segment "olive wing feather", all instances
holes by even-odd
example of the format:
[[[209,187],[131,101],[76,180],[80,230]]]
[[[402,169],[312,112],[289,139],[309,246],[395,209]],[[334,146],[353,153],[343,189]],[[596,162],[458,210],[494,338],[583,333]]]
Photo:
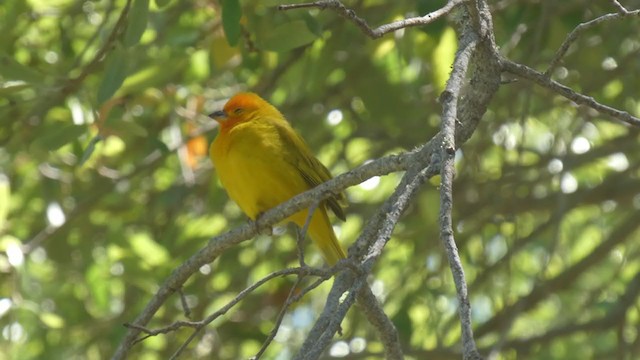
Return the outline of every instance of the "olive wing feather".
[[[287,152],[283,155],[286,161],[295,167],[300,175],[311,189],[332,178],[330,171],[318,160],[313,155],[304,140],[287,123],[283,124],[279,122],[275,124],[280,138]],[[340,220],[346,221],[346,217],[343,208],[346,204],[346,199],[343,193],[339,193],[330,197],[326,200],[326,204]]]

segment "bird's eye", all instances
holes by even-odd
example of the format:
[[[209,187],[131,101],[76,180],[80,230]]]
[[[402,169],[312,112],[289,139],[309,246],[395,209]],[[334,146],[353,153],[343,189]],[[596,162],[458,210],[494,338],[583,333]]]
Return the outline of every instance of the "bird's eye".
[[[241,108],[237,108],[232,112],[237,115],[242,113],[243,111],[243,109]]]

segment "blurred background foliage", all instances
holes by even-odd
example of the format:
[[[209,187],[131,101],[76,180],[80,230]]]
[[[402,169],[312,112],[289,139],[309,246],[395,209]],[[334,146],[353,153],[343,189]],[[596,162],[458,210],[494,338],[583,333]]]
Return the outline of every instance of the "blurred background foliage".
[[[240,90],[255,90],[279,107],[333,173],[345,172],[369,160],[416,147],[438,132],[440,107],[436,101],[446,81],[457,44],[454,30],[446,21],[400,31],[377,40],[368,39],[355,26],[330,11],[304,10],[281,12],[274,7],[283,1],[141,0],[126,1],[3,0],[0,9],[0,359],[108,359],[126,331],[122,324],[133,320],[169,273],[213,237],[246,221],[219,186],[205,151],[215,135],[214,123],[202,115],[220,107],[228,97]],[[640,161],[639,132],[524,81],[504,84],[471,140],[458,153],[454,217],[460,251],[469,281],[478,344],[492,359],[637,359],[640,353]],[[427,183],[398,226],[370,281],[397,327],[408,358],[457,358],[459,335],[455,291],[438,236],[438,188]],[[586,33],[573,45],[554,78],[604,103],[640,115],[640,55],[639,20],[630,18],[604,24]],[[497,41],[506,57],[543,70],[564,38],[578,23],[615,11],[610,2],[505,0],[492,2]],[[261,236],[229,251],[189,280],[184,289],[194,319],[204,318],[267,273],[296,264],[295,243],[289,231],[277,237]],[[272,328],[274,320],[293,282],[294,278],[271,281],[210,326],[191,345],[184,358],[240,359],[254,355]],[[365,222],[396,185],[400,174],[392,174],[349,189],[348,220],[335,226],[345,247],[353,242]],[[322,306],[329,283],[307,295],[287,316],[265,358],[288,359],[300,344]],[[378,358],[383,349],[360,312],[352,310],[326,357]],[[390,1],[362,0],[347,3],[374,26],[439,8],[445,1]],[[133,347],[132,359],[167,359],[191,333],[186,329],[148,339]],[[160,327],[185,318],[177,295],[159,311],[149,327]],[[323,264],[316,250],[310,247],[306,255],[311,264]],[[621,1],[630,9],[640,7],[639,1]]]

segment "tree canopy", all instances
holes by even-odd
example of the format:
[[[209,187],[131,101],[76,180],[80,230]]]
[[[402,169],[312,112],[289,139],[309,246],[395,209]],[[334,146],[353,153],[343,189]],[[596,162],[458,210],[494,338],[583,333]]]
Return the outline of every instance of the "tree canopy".
[[[226,0],[219,1],[137,0],[92,1],[4,0],[0,10],[0,359],[97,359],[126,356],[137,359],[195,358],[240,359],[260,355],[267,359],[290,359],[311,344],[324,309],[330,309],[333,279],[350,274],[381,303],[382,314],[364,305],[353,307],[324,333],[331,341],[321,352],[322,358],[383,358],[394,341],[407,359],[458,359],[466,353],[458,310],[463,308],[442,240],[455,239],[468,290],[473,338],[480,354],[492,359],[636,359],[640,354],[640,50],[638,1],[427,1],[325,1],[292,7],[288,1]],[[345,223],[332,218],[340,241],[356,255],[333,270],[325,268],[318,249],[298,239],[295,228],[277,227],[272,235],[257,232],[221,187],[208,157],[208,145],[216,135],[216,123],[206,116],[239,91],[255,91],[280,109],[334,175],[347,174],[334,182],[346,188],[349,204]],[[403,19],[417,19],[415,24],[401,23],[395,31],[366,32]],[[452,194],[450,238],[446,229],[446,199]],[[417,184],[405,199],[397,194],[411,180]],[[420,150],[432,157],[418,168]],[[357,293],[343,288],[342,301]],[[134,332],[139,343],[125,342]],[[150,322],[134,322],[147,313]],[[308,265],[300,267],[299,251]]]

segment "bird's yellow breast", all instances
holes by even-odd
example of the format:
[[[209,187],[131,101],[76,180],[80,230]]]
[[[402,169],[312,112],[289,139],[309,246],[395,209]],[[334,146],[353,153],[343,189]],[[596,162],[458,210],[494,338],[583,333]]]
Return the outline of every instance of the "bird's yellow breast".
[[[308,186],[300,176],[294,166],[286,161],[280,154],[285,153],[282,146],[288,146],[280,137],[275,125],[267,121],[250,121],[245,123],[238,124],[227,130],[222,130],[210,147],[210,154],[222,185],[227,191],[229,195],[250,218],[254,219],[261,213],[273,207],[308,189]]]

